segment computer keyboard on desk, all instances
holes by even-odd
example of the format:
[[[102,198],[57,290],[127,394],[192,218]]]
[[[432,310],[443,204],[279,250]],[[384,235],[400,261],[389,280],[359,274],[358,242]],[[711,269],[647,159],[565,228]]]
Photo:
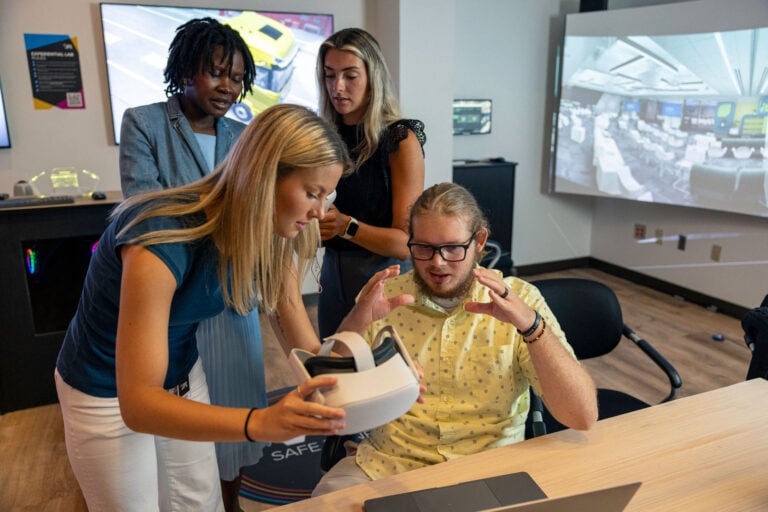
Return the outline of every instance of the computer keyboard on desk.
[[[23,207],[35,207],[64,204],[71,204],[75,202],[75,197],[70,195],[52,195],[48,196],[26,196],[9,198],[4,200],[0,200],[0,209],[16,208]]]

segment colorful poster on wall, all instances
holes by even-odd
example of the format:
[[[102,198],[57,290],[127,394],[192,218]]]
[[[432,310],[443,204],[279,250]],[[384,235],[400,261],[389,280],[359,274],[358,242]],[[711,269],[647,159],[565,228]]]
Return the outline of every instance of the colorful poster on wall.
[[[77,39],[66,35],[42,34],[24,34],[25,44],[32,88],[35,109],[49,109],[55,107],[63,109],[84,109],[85,105],[77,44]]]

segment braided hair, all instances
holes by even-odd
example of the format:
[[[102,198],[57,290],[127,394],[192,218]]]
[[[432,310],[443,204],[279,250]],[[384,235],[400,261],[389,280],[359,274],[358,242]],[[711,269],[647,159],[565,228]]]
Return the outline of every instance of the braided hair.
[[[214,52],[220,46],[223,50],[223,59],[227,62],[227,67],[231,68],[234,54],[239,51],[242,55],[244,64],[243,89],[239,99],[243,99],[247,93],[251,92],[256,73],[255,65],[248,46],[237,31],[229,26],[209,17],[191,20],[178,27],[175,35],[169,47],[169,53],[164,75],[167,86],[165,90],[167,97],[184,92],[184,80],[193,76],[201,70],[207,70],[212,69]]]

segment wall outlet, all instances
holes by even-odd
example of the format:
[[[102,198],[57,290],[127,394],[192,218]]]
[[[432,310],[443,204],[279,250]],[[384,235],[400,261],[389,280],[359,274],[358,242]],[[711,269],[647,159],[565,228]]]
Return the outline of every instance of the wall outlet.
[[[655,230],[656,243],[660,245],[664,244],[663,243],[663,230],[659,228]]]
[[[711,260],[716,261],[720,261],[722,249],[722,246],[715,244],[713,244],[711,250],[711,254],[710,256]]]
[[[637,239],[645,239],[646,235],[646,226],[642,224],[635,224],[634,229],[634,238]]]
[[[677,249],[681,251],[685,251],[686,248],[687,238],[686,236],[681,234],[678,238],[678,242]]]

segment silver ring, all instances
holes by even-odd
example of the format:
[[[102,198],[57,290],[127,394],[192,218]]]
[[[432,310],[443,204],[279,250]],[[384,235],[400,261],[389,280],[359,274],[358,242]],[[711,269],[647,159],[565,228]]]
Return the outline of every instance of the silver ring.
[[[505,287],[503,294],[500,295],[500,298],[505,299],[508,297],[510,291],[508,287]]]

